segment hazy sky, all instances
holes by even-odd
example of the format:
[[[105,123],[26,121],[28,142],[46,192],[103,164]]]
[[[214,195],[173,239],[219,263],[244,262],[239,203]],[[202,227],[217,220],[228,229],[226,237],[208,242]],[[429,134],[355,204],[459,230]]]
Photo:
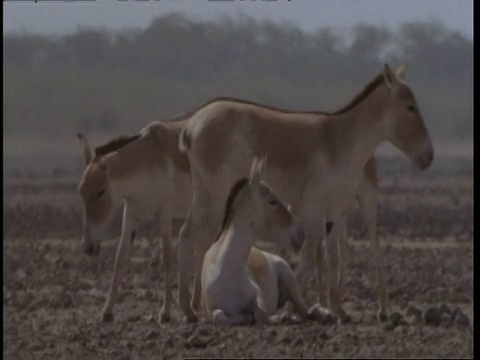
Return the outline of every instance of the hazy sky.
[[[259,19],[288,20],[309,31],[326,26],[334,26],[344,28],[360,22],[378,25],[387,25],[395,28],[405,21],[435,19],[443,21],[447,26],[458,30],[473,39],[473,0],[289,0],[140,0],[52,1],[37,1],[8,0],[4,3],[4,32],[21,32],[51,34],[61,34],[74,31],[79,27],[91,27],[115,30],[126,28],[146,28],[154,18],[173,11],[181,12],[197,19],[212,19],[221,14],[233,15],[242,13]]]

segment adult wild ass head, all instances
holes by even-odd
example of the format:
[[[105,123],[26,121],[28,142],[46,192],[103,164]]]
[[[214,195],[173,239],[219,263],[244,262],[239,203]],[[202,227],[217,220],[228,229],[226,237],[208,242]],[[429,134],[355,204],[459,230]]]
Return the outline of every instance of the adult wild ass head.
[[[385,63],[383,74],[383,79],[389,91],[389,95],[386,100],[386,105],[384,129],[387,140],[389,141],[410,159],[419,170],[424,170],[430,166],[434,157],[434,151],[430,137],[425,125],[413,92],[407,84],[402,80],[406,70],[406,65],[402,65],[397,69],[396,73],[392,72],[389,66]]]
[[[78,189],[79,194],[82,198],[84,206],[84,231],[81,246],[83,252],[88,255],[98,255],[100,247],[100,239],[104,235],[110,220],[113,214],[114,207],[117,202],[121,200],[116,198],[112,193],[109,171],[116,161],[118,156],[117,150],[140,137],[142,135],[128,136],[123,136],[113,140],[102,146],[95,149],[95,155],[92,154],[88,141],[81,133],[76,135],[83,149],[84,158],[86,167],[85,168]]]

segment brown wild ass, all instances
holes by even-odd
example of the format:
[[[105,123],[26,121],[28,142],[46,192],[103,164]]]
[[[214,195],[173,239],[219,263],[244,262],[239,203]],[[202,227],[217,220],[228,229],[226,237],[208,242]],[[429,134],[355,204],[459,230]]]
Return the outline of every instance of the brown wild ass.
[[[200,273],[203,256],[220,225],[224,202],[234,182],[248,173],[252,157],[268,153],[270,165],[266,174],[266,180],[278,193],[282,201],[291,204],[302,221],[306,233],[307,253],[314,248],[318,287],[318,301],[321,306],[330,308],[342,322],[348,321],[349,317],[342,307],[338,292],[338,260],[337,235],[341,230],[339,224],[356,193],[367,161],[382,142],[388,141],[409,157],[418,169],[423,170],[430,166],[434,155],[433,147],[412,90],[389,66],[385,65],[384,70],[373,79],[353,100],[340,110],[331,113],[309,112],[290,112],[256,104],[228,99],[217,99],[209,102],[191,116],[180,137],[179,147],[188,152],[193,188],[192,204],[179,236],[179,304],[188,321],[195,321],[197,317],[190,303],[188,280],[194,246],[197,263],[196,274]],[[325,291],[324,270],[324,255],[321,242],[324,229],[326,230],[326,249],[328,273],[328,291]],[[386,292],[380,295],[379,319],[385,318]],[[383,260],[379,246],[373,246],[375,261],[379,269]],[[199,305],[200,292],[196,286],[193,304]],[[398,72],[404,72],[404,66]]]
[[[171,253],[171,221],[169,217],[184,218],[191,203],[191,190],[190,169],[187,156],[179,151],[177,144],[177,138],[190,113],[185,113],[169,121],[152,123],[146,127],[137,135],[115,139],[96,149],[93,157],[87,139],[79,133],[78,138],[82,146],[86,165],[79,188],[83,201],[85,214],[84,233],[81,246],[84,252],[89,255],[97,255],[99,251],[100,241],[115,209],[123,203],[124,208],[121,239],[118,246],[113,275],[106,302],[101,314],[101,320],[108,321],[113,319],[113,307],[115,303],[119,284],[131,252],[131,243],[135,235],[135,229],[148,219],[156,217],[161,225],[161,234],[163,245],[163,264],[166,279],[163,308],[160,315],[162,321],[168,321],[171,301],[170,280],[172,263],[168,254]],[[357,196],[360,206],[368,225],[368,214],[374,214],[376,207],[376,177],[375,160],[373,156],[367,163],[364,170],[363,187],[359,188]],[[346,270],[346,261],[341,261],[342,267],[338,281],[344,279],[343,275]],[[371,227],[375,234],[376,224]],[[347,249],[341,257],[347,256]],[[376,220],[374,215],[371,219]]]
[[[286,301],[292,301],[302,318],[313,317],[323,318],[315,306],[309,310],[304,302],[295,276],[286,261],[279,256],[258,250],[253,246],[256,240],[272,242],[277,244],[283,249],[288,249],[289,245],[298,252],[303,244],[304,236],[302,227],[296,222],[288,209],[279,199],[268,185],[262,181],[266,164],[266,155],[259,161],[254,157],[249,178],[242,178],[233,186],[227,199],[221,228],[216,240],[207,251],[203,261],[201,282],[203,303],[208,316],[212,318],[215,323],[235,325],[255,322],[266,323],[277,323],[283,318],[274,314],[284,305]]]
[[[143,128],[137,136],[121,137],[95,149],[93,157],[87,139],[82,135],[77,135],[83,147],[86,166],[78,189],[83,201],[85,214],[84,233],[81,245],[84,252],[89,255],[98,255],[101,240],[116,208],[124,203],[122,230],[116,256],[114,270],[106,302],[101,314],[102,321],[113,320],[113,307],[117,297],[118,287],[130,255],[137,226],[155,217],[159,222],[162,240],[165,289],[162,308],[160,314],[161,321],[168,321],[170,317],[170,308],[172,300],[171,287],[171,269],[172,265],[171,232],[173,218],[184,218],[191,201],[191,190],[190,169],[187,157],[178,151],[178,136],[185,123],[181,118],[188,115],[178,116],[177,121],[154,122]]]

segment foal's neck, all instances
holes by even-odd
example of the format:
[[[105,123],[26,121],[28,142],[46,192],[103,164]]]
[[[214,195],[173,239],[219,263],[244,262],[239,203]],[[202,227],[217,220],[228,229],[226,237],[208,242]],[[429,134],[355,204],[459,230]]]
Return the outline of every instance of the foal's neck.
[[[255,240],[256,236],[251,229],[251,226],[248,220],[248,215],[244,216],[233,216],[225,230],[222,237],[222,266],[224,269],[227,276],[230,274],[234,275],[239,274],[245,270],[250,252]]]

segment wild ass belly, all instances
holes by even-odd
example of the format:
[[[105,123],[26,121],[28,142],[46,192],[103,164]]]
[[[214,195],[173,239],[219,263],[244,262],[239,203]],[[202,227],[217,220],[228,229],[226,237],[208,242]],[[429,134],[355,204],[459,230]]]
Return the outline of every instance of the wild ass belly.
[[[169,179],[164,172],[164,169],[159,169],[141,174],[131,181],[129,194],[126,198],[129,206],[137,219],[143,222],[148,221],[159,215],[161,211],[164,211],[172,217],[181,219],[185,218],[191,203],[192,193],[190,176],[183,174],[177,174],[173,179]]]
[[[361,170],[357,171],[344,171],[335,169],[325,168],[316,172],[309,181],[302,195],[300,208],[304,209],[307,212],[314,209],[320,209],[326,216],[330,217],[335,216],[346,209],[350,206],[357,192],[362,178],[362,174]]]

